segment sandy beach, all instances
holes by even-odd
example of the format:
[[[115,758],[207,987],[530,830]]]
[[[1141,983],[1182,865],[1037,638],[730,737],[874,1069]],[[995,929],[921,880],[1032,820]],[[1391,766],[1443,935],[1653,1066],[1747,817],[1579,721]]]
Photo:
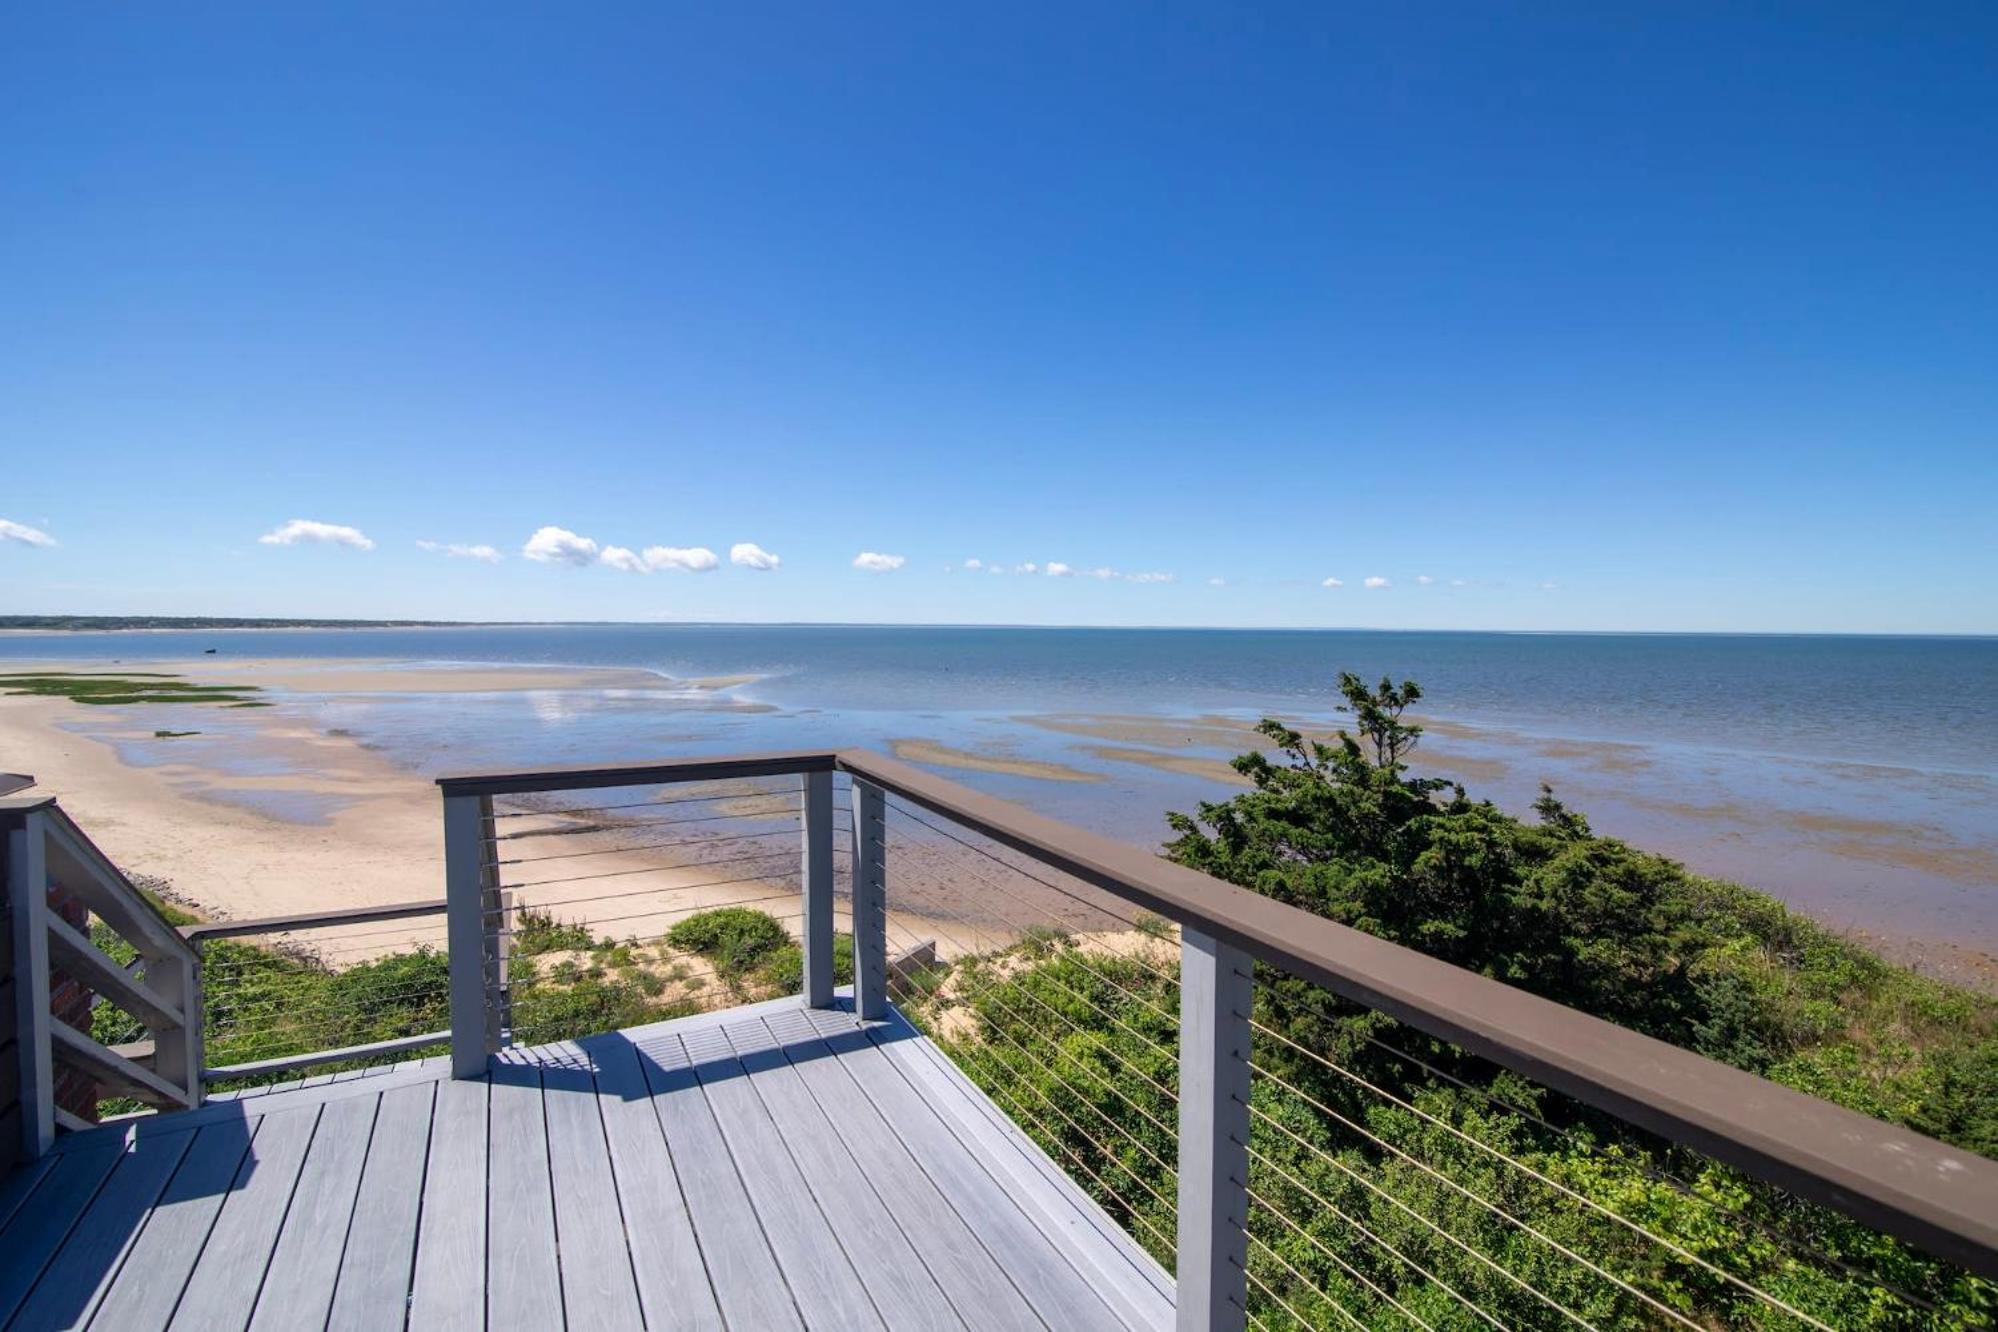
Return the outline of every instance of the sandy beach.
[[[0,696],[0,770],[33,775],[37,784],[24,794],[50,794],[122,869],[208,920],[244,920],[440,898],[445,894],[440,797],[436,786],[354,739],[304,725],[282,705],[239,716],[227,740],[228,765],[173,759],[171,747],[189,740],[158,737],[156,709],[86,706],[63,698]],[[656,845],[643,813],[571,816],[535,813],[532,802],[504,803],[501,876],[514,907],[534,908],[608,938],[655,937],[684,915],[715,906],[748,904],[797,928],[795,797],[748,788],[701,810],[741,820],[735,836],[697,833]],[[675,681],[645,671],[488,668],[410,670],[375,664],[145,662],[146,670],[313,692],[429,693],[727,687],[729,680]],[[417,944],[442,945],[441,917],[317,931],[293,940],[339,966]],[[961,954],[1006,932],[991,918],[977,927],[942,912],[901,909],[891,919],[891,943],[905,948],[933,942],[946,957]],[[921,888],[938,853],[912,849],[908,881],[925,902],[939,900]],[[144,763],[127,762],[120,745],[144,745],[156,755]],[[45,669],[108,671],[98,663]]]
[[[235,919],[424,899],[441,895],[441,829],[436,788],[350,739],[328,736],[275,717],[256,730],[255,745],[269,764],[292,771],[232,774],[194,763],[126,764],[112,740],[70,729],[80,724],[142,733],[149,724],[138,712],[88,707],[57,698],[0,697],[0,767],[36,777],[36,792],[56,795],[72,818],[128,873],[164,879],[175,895],[208,916]],[[214,795],[221,790],[329,796],[340,805],[320,824],[289,822]]]

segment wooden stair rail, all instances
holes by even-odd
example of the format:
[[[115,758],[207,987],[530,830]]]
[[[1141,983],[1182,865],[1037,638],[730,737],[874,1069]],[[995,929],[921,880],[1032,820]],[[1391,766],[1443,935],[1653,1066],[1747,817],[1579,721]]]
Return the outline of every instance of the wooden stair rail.
[[[57,1130],[81,1126],[82,1119],[54,1103],[56,1067],[79,1069],[100,1089],[162,1108],[188,1108],[202,1102],[202,1013],[197,952],[50,797],[0,797],[0,835],[5,839],[6,955],[0,959],[0,987],[9,999],[1,1032],[0,1130],[13,1140],[12,1153],[28,1160],[49,1150]],[[141,1022],[150,1039],[113,1050],[52,1014],[51,975],[57,971]],[[114,959],[50,907],[50,892],[57,889],[82,905],[135,950],[138,958],[128,966]]]

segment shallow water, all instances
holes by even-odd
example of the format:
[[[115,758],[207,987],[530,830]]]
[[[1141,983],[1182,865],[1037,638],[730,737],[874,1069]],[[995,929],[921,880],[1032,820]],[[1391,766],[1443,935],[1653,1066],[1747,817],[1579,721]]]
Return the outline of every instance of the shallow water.
[[[1108,714],[1334,723],[1338,670],[1420,680],[1425,714],[1438,720],[1418,761],[1517,811],[1549,780],[1602,830],[1770,890],[1832,922],[1894,939],[1938,940],[1998,953],[1998,639],[617,625],[603,626],[0,636],[0,657],[137,661],[197,657],[213,646],[218,668],[231,657],[384,658],[413,663],[489,663],[639,667],[682,678],[749,675],[753,680],[715,696],[604,689],[482,694],[292,695],[283,710],[324,730],[338,727],[418,772],[647,760],[675,755],[925,741],[995,759],[1058,765],[1090,780],[1055,781],[1011,773],[937,766],[946,776],[1132,841],[1154,845],[1164,833],[1163,814],[1236,789],[1159,763],[1222,759],[1240,749],[1212,725],[1181,727],[1195,744],[1127,722],[1137,741],[1028,724],[1023,715],[1074,714],[1085,732]],[[204,715],[202,738],[120,743],[132,762],[193,761],[248,775],[258,760],[228,754],[231,734],[259,714]]]

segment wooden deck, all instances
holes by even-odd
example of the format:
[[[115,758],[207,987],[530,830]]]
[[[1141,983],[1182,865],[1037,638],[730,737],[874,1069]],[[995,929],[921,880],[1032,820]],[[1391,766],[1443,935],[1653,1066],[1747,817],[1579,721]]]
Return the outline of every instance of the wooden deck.
[[[488,1078],[453,1082],[442,1058],[304,1082],[62,1138],[55,1152],[0,1184],[0,1324],[8,1328],[525,1328],[1056,1328],[1163,1328],[1172,1322],[1172,1281],[929,1043],[898,1017],[875,1025],[787,1000],[495,1057]]]

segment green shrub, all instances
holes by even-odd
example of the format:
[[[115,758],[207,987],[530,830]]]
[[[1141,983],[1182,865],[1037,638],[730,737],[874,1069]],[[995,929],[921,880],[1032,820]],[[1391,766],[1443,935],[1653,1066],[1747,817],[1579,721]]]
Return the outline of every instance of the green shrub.
[[[799,943],[788,941],[770,953],[756,970],[756,980],[780,994],[794,994],[800,991],[803,983],[802,970],[803,952]],[[853,979],[852,935],[842,932],[834,936],[834,984],[851,984]]]
[[[722,976],[739,977],[755,969],[792,940],[782,924],[766,913],[746,907],[723,907],[701,912],[675,924],[667,933],[667,940],[678,948],[705,957]]]
[[[522,908],[516,914],[512,939],[514,955],[531,956],[554,951],[575,951],[591,949],[597,944],[585,925],[578,923],[561,922],[548,912],[531,908]]]

